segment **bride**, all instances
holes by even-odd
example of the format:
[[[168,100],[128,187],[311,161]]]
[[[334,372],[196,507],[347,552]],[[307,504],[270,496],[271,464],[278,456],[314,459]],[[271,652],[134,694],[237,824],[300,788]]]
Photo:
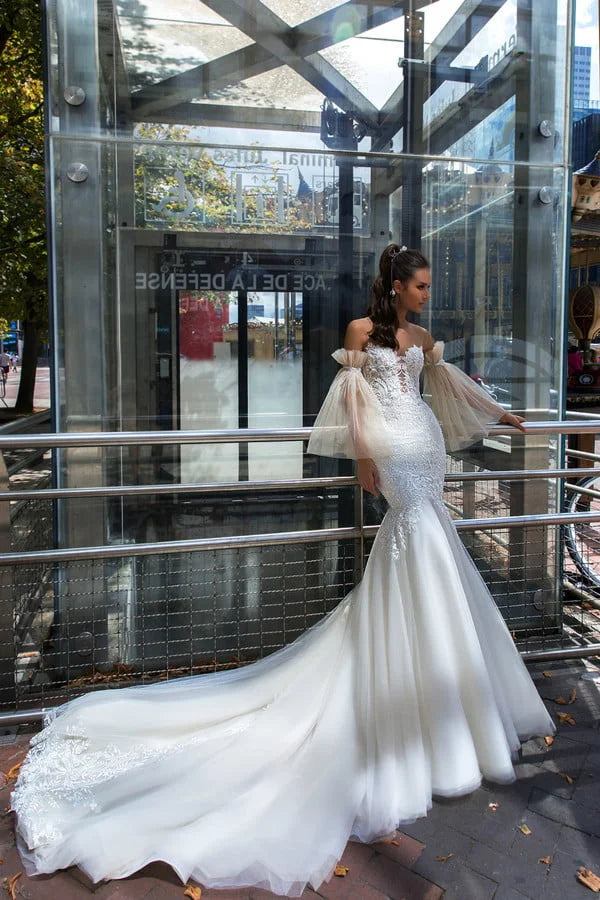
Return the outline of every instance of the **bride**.
[[[434,795],[446,797],[472,792],[484,778],[501,783],[515,780],[512,761],[523,739],[555,730],[488,590],[460,540],[441,499],[446,451],[439,423],[418,392],[421,369],[450,451],[486,435],[488,421],[499,421],[523,430],[522,419],[504,411],[463,372],[443,361],[443,347],[407,317],[422,310],[430,295],[430,267],[421,253],[391,245],[383,253],[369,316],[349,324],[344,348],[333,355],[342,366],[316,420],[308,452],[357,458],[359,481],[366,490],[383,492],[389,504],[361,582],[331,613],[292,644],[245,668],[144,686],[86,694],[53,711],[40,734],[35,737],[12,796],[20,851],[29,875],[77,865],[94,880],[124,878],[154,860],[167,861],[185,882],[190,877],[207,886],[226,888],[253,885],[293,897],[329,878],[349,839],[371,842],[428,813]]]

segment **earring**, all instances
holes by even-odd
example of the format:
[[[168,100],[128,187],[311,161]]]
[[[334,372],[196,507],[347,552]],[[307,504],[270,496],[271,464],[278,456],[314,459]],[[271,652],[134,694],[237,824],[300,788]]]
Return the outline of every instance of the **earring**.
[[[392,288],[390,292],[390,296],[393,297],[395,297],[396,293],[394,289]]]

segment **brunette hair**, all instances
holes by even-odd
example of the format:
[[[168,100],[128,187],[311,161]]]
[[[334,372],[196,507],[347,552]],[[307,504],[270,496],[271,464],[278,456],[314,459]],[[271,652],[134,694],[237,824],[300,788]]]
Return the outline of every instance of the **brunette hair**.
[[[372,300],[367,313],[374,324],[369,338],[372,343],[398,350],[399,346],[396,336],[398,321],[395,297],[392,293],[392,285],[395,280],[406,282],[420,269],[430,269],[430,262],[418,250],[401,247],[394,243],[390,243],[381,254],[379,265],[379,274],[374,282],[372,290]]]

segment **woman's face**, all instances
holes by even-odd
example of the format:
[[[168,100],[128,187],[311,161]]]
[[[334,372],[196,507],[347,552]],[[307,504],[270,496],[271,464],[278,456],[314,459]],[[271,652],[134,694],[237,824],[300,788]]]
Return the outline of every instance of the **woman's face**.
[[[392,285],[396,293],[396,298],[399,308],[407,312],[421,313],[426,303],[430,299],[431,277],[431,271],[427,268],[417,270],[412,277],[405,282],[399,280],[395,280]]]

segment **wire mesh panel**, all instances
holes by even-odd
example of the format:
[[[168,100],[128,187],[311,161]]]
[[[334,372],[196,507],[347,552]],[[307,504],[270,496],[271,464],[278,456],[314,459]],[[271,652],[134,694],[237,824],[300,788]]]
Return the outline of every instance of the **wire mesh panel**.
[[[21,709],[57,704],[85,690],[167,678],[241,666],[285,646],[336,606],[354,585],[356,556],[354,540],[334,541],[234,549],[57,564],[26,638],[33,649],[19,661],[16,705]],[[38,578],[36,567],[21,567],[20,580],[33,588]],[[4,695],[0,686],[0,703],[12,705],[8,683]],[[60,614],[55,613],[59,597]]]
[[[460,529],[461,539],[486,583],[502,615],[521,649],[544,649],[550,645],[557,646],[561,640],[562,618],[562,595],[556,575],[560,549],[560,529],[556,526],[535,525],[530,527],[476,530]]]

